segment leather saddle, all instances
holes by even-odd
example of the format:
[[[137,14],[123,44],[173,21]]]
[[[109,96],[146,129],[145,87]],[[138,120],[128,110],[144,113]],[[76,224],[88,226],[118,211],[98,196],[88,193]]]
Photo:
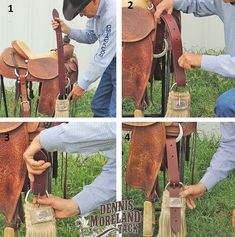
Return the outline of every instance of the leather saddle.
[[[151,200],[153,193],[156,180],[162,163],[166,141],[166,137],[177,137],[180,132],[179,127],[179,123],[167,123],[145,122],[132,122],[128,123],[123,123],[123,130],[130,131],[132,132],[130,148],[129,155],[126,172],[126,179],[127,185],[134,188],[143,189],[145,193],[146,200]],[[188,136],[196,130],[196,123],[191,123],[181,123],[183,130],[183,136]]]
[[[34,137],[41,131],[45,128],[44,123],[34,122],[23,123],[23,122],[5,122],[0,124],[0,148],[1,146],[0,159],[0,213],[3,213],[5,215],[7,222],[7,226],[14,226],[16,229],[16,222],[15,218],[17,206],[26,178],[26,167],[25,162],[23,159],[23,154],[27,148]],[[41,151],[36,154],[35,159],[47,159],[47,152]],[[42,187],[36,187],[35,185],[34,191],[37,192],[36,188],[45,188],[45,184],[41,182]]]
[[[139,0],[134,0],[133,5],[131,9],[128,8],[127,1],[123,0],[122,16],[122,82],[122,97],[128,99],[134,100],[136,109],[143,111],[146,95],[147,97],[147,88],[148,82],[152,80],[153,71],[156,67],[154,58],[156,54],[159,58],[165,56],[164,51],[173,50],[173,66],[176,76],[177,86],[185,85],[185,78],[184,71],[178,67],[178,59],[182,52],[182,47],[178,23],[180,22],[180,17],[178,12],[174,12],[173,16],[164,14],[161,19],[162,21],[160,25],[155,22],[154,15],[155,9],[159,2],[158,0],[149,1],[152,5],[152,9],[147,5],[147,1]],[[162,75],[156,75],[161,79]]]
[[[28,104],[28,98],[23,99],[23,93],[27,90],[26,87],[25,81],[39,82],[41,85],[39,101],[38,108],[38,112],[46,115],[52,117],[54,114],[55,106],[55,102],[59,92],[58,69],[58,58],[56,50],[52,50],[51,52],[43,54],[33,54],[25,43],[17,40],[12,42],[12,48],[6,48],[0,56],[0,75],[7,78],[12,79],[16,79],[19,84],[21,84],[21,89],[22,103],[24,108],[24,104]],[[65,43],[64,46],[65,61],[64,63],[66,70],[66,75],[69,79],[68,84],[72,85],[77,81],[78,73],[78,64],[76,56],[74,53],[74,46],[70,44]]]

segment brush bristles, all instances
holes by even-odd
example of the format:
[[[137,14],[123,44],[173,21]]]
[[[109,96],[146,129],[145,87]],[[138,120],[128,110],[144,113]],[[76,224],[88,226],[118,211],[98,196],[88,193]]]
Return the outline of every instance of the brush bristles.
[[[170,216],[169,199],[169,192],[167,189],[163,194],[163,198],[162,202],[161,211],[159,222],[159,232],[157,237],[185,237],[187,233],[186,223],[185,214],[186,205],[184,204],[186,203],[185,199],[181,199],[183,200],[183,206],[181,209],[181,227],[180,231],[176,234],[172,231],[170,220]]]
[[[53,220],[49,222],[34,224],[32,224],[30,214],[32,212],[36,209],[39,208],[35,205],[30,203],[26,203],[24,206],[25,214],[26,233],[26,236],[24,237],[55,237],[57,236],[56,229],[56,220]]]
[[[56,100],[56,104],[55,115],[54,117],[69,117],[69,100],[67,99],[65,100]]]
[[[167,107],[167,111],[165,117],[190,117],[190,108],[191,100],[189,92],[183,92],[185,93],[172,91],[169,94]]]

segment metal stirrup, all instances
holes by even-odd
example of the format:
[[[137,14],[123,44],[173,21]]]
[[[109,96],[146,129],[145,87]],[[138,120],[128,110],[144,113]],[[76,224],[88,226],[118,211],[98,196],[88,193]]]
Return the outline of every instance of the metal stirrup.
[[[168,43],[166,39],[164,39],[164,43],[165,47],[163,51],[161,53],[157,54],[153,54],[153,58],[160,58],[166,55],[166,54],[168,50]]]

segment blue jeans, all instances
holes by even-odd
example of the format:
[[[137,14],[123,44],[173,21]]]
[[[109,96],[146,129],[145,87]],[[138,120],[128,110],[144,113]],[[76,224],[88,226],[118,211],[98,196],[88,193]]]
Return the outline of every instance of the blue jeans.
[[[114,58],[105,71],[102,77],[91,103],[91,108],[94,115],[94,117],[116,117],[116,58]]]
[[[218,98],[214,109],[217,116],[218,117],[235,117],[235,88],[228,91],[227,91],[220,96]]]

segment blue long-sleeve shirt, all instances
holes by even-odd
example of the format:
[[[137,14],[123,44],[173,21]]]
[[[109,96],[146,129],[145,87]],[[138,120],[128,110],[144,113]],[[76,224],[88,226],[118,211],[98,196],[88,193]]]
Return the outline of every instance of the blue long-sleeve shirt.
[[[220,145],[213,157],[207,170],[200,182],[204,184],[209,192],[218,182],[219,182],[228,176],[231,171],[235,169],[235,123],[229,122],[223,122],[225,123],[221,123],[221,132],[222,138],[220,142]]]
[[[71,153],[91,154],[104,151],[108,160],[101,173],[92,183],[84,187],[82,191],[75,196],[74,198],[80,209],[82,215],[86,215],[101,205],[107,203],[114,201],[116,198],[116,126],[114,122],[97,122],[99,123],[91,122],[71,122],[73,123],[63,124],[47,129],[41,132],[39,136],[42,147],[48,151],[52,151],[56,150],[65,151]]]
[[[99,40],[99,47],[95,55],[89,65],[85,73],[80,77],[78,81],[78,85],[83,89],[87,89],[91,83],[95,82],[99,77],[101,77],[108,66],[110,64],[116,53],[116,0],[100,0],[98,10],[95,16],[87,21],[86,27],[84,30],[78,29],[71,29],[69,37],[80,43],[92,44]]]
[[[222,0],[174,0],[174,8],[182,11],[185,13],[193,13],[195,16],[200,17],[215,15],[219,17],[224,24],[225,45],[226,47],[225,49],[227,54],[218,56],[204,55],[202,57],[202,63],[201,68],[207,71],[214,72],[225,77],[235,78],[235,18],[235,5],[233,5],[226,3]]]

